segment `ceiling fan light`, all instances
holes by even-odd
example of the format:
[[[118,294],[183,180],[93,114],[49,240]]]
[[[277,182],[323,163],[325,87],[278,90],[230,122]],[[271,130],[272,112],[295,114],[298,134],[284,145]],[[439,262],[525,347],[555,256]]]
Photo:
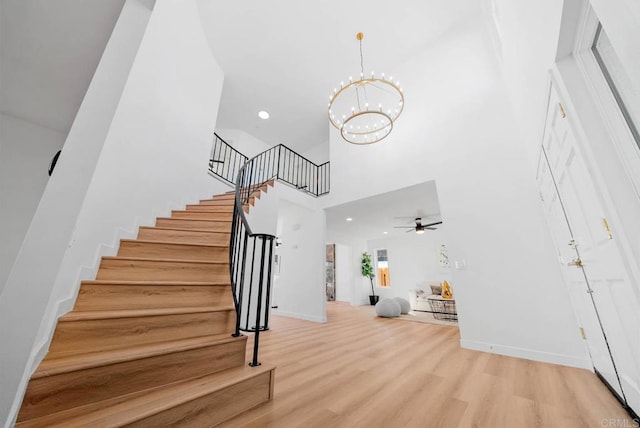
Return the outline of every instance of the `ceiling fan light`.
[[[424,234],[424,229],[416,229],[416,234],[420,234],[418,235]]]

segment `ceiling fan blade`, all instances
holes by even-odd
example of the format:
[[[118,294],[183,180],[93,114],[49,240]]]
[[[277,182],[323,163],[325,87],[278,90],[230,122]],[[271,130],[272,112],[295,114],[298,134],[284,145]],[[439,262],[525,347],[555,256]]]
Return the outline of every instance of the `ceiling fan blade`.
[[[424,227],[424,229],[433,230],[437,230],[437,228],[433,227]]]
[[[415,230],[415,228],[411,228],[411,229],[406,231],[406,233],[414,232]]]
[[[416,227],[412,226],[394,226],[394,228],[406,228],[413,229]]]
[[[442,221],[440,221],[438,222],[431,223],[429,224],[423,225],[424,227],[428,227],[437,225],[442,224]]]

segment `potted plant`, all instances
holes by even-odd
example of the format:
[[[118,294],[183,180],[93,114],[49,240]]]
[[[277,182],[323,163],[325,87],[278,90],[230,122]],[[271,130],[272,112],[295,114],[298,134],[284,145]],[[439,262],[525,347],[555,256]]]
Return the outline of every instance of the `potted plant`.
[[[371,286],[372,293],[369,297],[370,304],[374,305],[379,301],[379,296],[375,295],[374,284],[373,286],[374,270],[372,264],[371,255],[366,252],[362,254],[361,266],[361,270],[362,276],[369,278]]]

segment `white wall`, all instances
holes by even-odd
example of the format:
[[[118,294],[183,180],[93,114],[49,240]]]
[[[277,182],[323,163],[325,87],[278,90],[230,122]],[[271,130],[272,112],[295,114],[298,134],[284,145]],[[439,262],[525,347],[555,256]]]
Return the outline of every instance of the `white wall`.
[[[502,12],[503,44],[509,48],[503,52],[505,78],[517,115],[520,119],[532,165],[537,161],[544,125],[544,118],[551,74],[554,79],[577,137],[577,144],[587,163],[610,225],[616,236],[616,243],[626,256],[631,275],[639,276],[638,261],[640,257],[640,227],[637,220],[640,216],[640,188],[631,177],[637,177],[638,161],[637,147],[630,137],[623,138],[624,133],[617,130],[620,124],[611,120],[617,109],[604,79],[587,46],[582,47],[585,51],[577,55],[572,54],[581,35],[585,7],[591,5],[608,36],[633,85],[640,89],[640,3],[632,0],[567,0],[563,2],[545,1],[533,3],[522,0],[514,1],[496,0]]]
[[[119,238],[133,234],[137,225],[149,223],[158,215],[226,188],[207,175],[207,163],[224,74],[212,56],[202,31],[195,1],[158,0],[152,13],[142,3],[132,0],[127,2],[66,142],[58,167],[46,190],[0,300],[1,324],[21,327],[1,330],[0,339],[5,345],[0,352],[2,369],[1,378],[0,412],[10,424],[33,366],[42,355],[58,315],[71,307],[81,278],[90,277],[95,270],[101,254],[114,252]]]
[[[502,66],[503,75],[514,110],[515,115],[530,162],[529,167],[533,175],[537,159],[537,149],[541,140],[548,94],[548,71],[554,63],[558,41],[563,3],[571,3],[572,1],[541,0],[534,2],[523,0],[495,0],[495,17],[502,37],[499,42],[501,46]]]
[[[353,272],[355,267],[352,262],[352,249],[350,246],[337,243],[335,245],[335,277],[334,281],[335,285],[335,300],[338,301],[351,302],[353,293]]]
[[[251,158],[270,148],[271,146],[250,134],[238,129],[216,129],[217,134],[234,148],[247,157]]]
[[[316,145],[300,154],[317,165],[320,165],[328,161],[330,156],[329,153],[329,141]]]
[[[439,266],[437,254],[438,247],[442,243],[446,243],[445,232],[441,229],[429,231],[422,235],[418,235],[414,233],[408,233],[406,237],[379,239],[367,241],[368,251],[372,256],[375,270],[375,255],[377,249],[386,249],[388,255],[390,287],[378,287],[377,271],[374,279],[375,291],[381,298],[394,297],[400,297],[408,299],[409,291],[419,288],[429,291],[428,282],[441,282],[446,279],[452,283],[452,287],[455,294],[455,285],[451,280],[451,269],[443,269]]]
[[[32,218],[49,178],[47,171],[51,160],[57,151],[62,148],[66,134],[4,114],[0,114],[0,219],[0,272],[0,295],[10,270],[17,255]]]
[[[278,306],[273,313],[319,322],[326,322],[325,279],[324,263],[325,252],[324,212],[315,206],[316,200],[283,184],[277,183],[280,199],[278,217],[278,237],[283,244],[276,249],[280,257],[280,273],[274,284],[274,304]]]
[[[533,359],[577,366],[588,367],[588,359],[573,316],[567,309],[569,303],[540,206],[533,174],[524,151],[523,137],[516,123],[491,43],[484,27],[471,23],[451,30],[438,43],[391,71],[403,82],[406,99],[405,110],[388,138],[371,146],[354,146],[341,141],[336,131],[331,132],[332,191],[326,202],[328,206],[434,179],[437,183],[443,221],[447,224],[449,257],[465,268],[452,272],[460,318],[461,337],[463,346]]]

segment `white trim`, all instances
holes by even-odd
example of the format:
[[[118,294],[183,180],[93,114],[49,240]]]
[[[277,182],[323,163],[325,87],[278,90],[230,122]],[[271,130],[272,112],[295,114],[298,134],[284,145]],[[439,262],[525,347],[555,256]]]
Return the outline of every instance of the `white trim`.
[[[585,6],[582,8],[579,20],[578,28],[574,42],[573,53],[574,55],[582,53],[586,51],[590,51],[597,29],[599,21],[590,5],[585,3]]]
[[[284,316],[286,317],[300,319],[314,322],[325,323],[327,322],[326,315],[321,317],[319,316],[313,316],[305,314],[299,313],[294,312],[284,311],[273,309],[272,312],[273,315]]]
[[[592,8],[588,7],[584,13],[583,20],[578,33],[574,50],[574,56],[585,85],[588,89],[588,95],[593,99],[593,103],[606,128],[607,133],[611,139],[615,151],[623,165],[625,174],[629,177],[636,194],[640,199],[640,149],[632,134],[615,97],[591,49],[592,44],[596,33],[599,21]]]
[[[533,349],[515,347],[504,345],[495,344],[477,341],[473,341],[461,339],[460,344],[462,348],[496,354],[542,362],[555,364],[572,367],[581,368],[593,371],[593,367],[591,362],[588,358],[584,358],[563,354],[550,353]]]

